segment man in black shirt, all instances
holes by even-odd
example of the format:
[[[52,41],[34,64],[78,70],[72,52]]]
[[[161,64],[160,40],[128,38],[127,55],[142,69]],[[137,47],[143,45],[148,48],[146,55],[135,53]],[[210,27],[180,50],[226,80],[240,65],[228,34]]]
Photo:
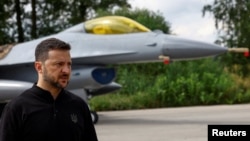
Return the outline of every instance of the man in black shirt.
[[[88,106],[84,101],[84,100],[64,89],[69,82],[71,71],[71,66],[70,45],[62,41],[55,38],[49,38],[37,45],[35,53],[35,68],[38,74],[38,81],[33,86],[33,87],[25,91],[20,95],[9,102],[5,107],[0,122],[0,141],[97,141],[97,137]]]

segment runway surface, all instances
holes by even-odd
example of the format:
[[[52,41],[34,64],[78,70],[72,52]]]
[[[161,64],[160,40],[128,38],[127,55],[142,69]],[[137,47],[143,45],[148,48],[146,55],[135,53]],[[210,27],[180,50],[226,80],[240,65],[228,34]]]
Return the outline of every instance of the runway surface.
[[[207,128],[208,124],[237,124],[250,125],[250,104],[242,104],[240,105],[227,105],[205,106],[175,108],[148,109],[146,110],[117,111],[105,112],[98,112],[99,116],[99,122],[95,125],[99,141],[207,141]]]

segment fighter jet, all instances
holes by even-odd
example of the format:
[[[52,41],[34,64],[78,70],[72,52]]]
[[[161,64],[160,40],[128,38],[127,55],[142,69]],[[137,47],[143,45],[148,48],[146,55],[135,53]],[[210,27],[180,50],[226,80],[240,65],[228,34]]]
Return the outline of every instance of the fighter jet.
[[[135,63],[162,62],[166,64],[176,61],[197,59],[219,55],[229,51],[229,49],[218,45],[214,44],[179,38],[177,36],[164,34],[163,32],[157,31],[153,31],[139,23],[131,19],[120,16],[107,16],[90,20],[72,27],[56,34],[45,37],[22,43],[10,45],[5,45],[1,46],[0,55],[0,103],[6,103],[26,89],[30,88],[37,81],[37,74],[33,66],[35,58],[34,57],[35,48],[43,39],[54,37],[63,40],[71,45],[72,69],[71,81],[67,87],[67,89],[79,96],[87,102],[91,96],[92,97],[113,92],[120,89],[122,86],[115,82],[116,75],[116,69],[112,65]],[[98,116],[95,111],[91,111],[94,124],[98,121]],[[243,49],[239,52],[248,52],[248,49]],[[233,51],[239,51],[236,49],[231,49]]]

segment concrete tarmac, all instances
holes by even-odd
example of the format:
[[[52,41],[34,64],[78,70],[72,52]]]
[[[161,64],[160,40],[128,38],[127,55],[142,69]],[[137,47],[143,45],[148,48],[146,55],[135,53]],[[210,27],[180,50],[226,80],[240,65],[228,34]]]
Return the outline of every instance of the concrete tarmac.
[[[207,141],[207,128],[209,124],[237,124],[250,125],[250,104],[241,104],[239,105],[227,105],[205,106],[186,107],[176,108],[168,108],[152,109],[140,110],[118,111],[98,112],[99,118],[98,122],[95,126],[97,133],[99,141]]]

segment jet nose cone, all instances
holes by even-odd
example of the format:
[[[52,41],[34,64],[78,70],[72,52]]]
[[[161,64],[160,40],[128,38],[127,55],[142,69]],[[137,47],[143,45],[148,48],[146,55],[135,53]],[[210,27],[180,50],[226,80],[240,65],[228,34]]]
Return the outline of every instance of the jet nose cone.
[[[207,43],[198,41],[190,40],[179,38],[172,36],[167,36],[165,39],[165,43],[163,49],[163,53],[165,56],[169,56],[171,59],[172,60],[180,60],[195,59],[207,57],[214,56],[227,52],[228,49],[224,47],[219,46],[215,44]]]

